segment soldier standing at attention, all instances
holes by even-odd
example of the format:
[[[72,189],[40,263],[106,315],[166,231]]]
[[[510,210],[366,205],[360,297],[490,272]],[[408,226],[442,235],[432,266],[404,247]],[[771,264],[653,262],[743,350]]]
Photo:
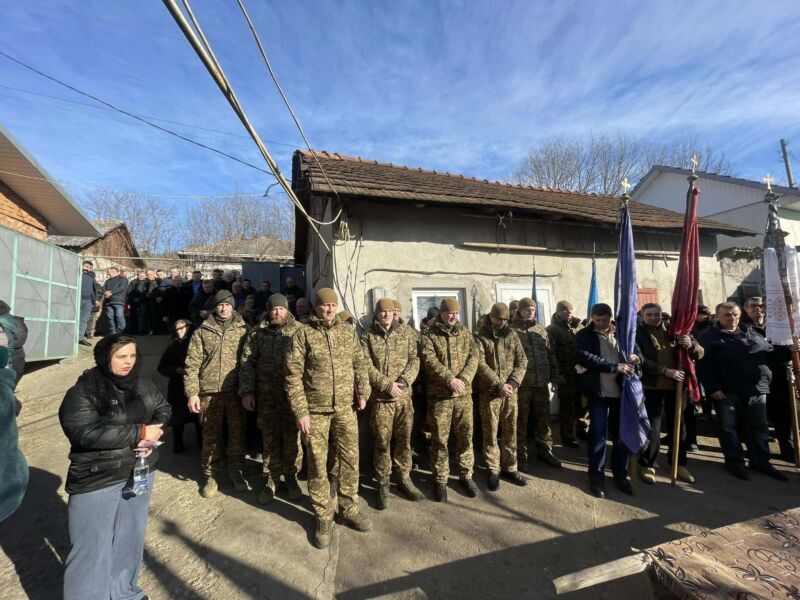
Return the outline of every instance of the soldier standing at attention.
[[[548,335],[544,327],[535,321],[536,311],[536,302],[529,298],[523,298],[519,301],[518,310],[511,325],[519,337],[528,360],[526,374],[518,393],[519,402],[517,436],[518,466],[523,471],[527,469],[528,463],[527,426],[530,410],[534,411],[536,422],[536,450],[538,457],[554,468],[561,468],[561,463],[552,453],[553,440],[549,423],[550,415],[550,403],[548,382],[557,383],[559,377],[556,359],[549,346]]]
[[[560,430],[562,444],[569,447],[579,447],[575,432],[576,423],[581,414],[581,400],[580,381],[574,366],[578,363],[578,347],[575,335],[581,329],[579,320],[572,315],[573,305],[565,300],[557,302],[556,310],[547,329],[551,349],[557,360],[560,377],[558,387]]]
[[[422,360],[424,365],[428,402],[433,403],[431,424],[432,432],[432,468],[435,479],[435,500],[441,502],[447,500],[447,483],[449,471],[448,439],[453,429],[459,466],[459,480],[469,498],[477,496],[477,486],[472,478],[474,459],[472,444],[473,422],[471,387],[479,363],[479,350],[471,332],[459,322],[460,308],[457,298],[444,298],[440,306],[440,314],[422,337]]]
[[[238,396],[238,366],[244,341],[248,328],[240,316],[233,309],[234,297],[228,290],[220,290],[214,297],[214,312],[206,318],[193,334],[189,344],[184,372],[184,384],[190,411],[201,414],[200,421],[203,433],[201,463],[205,480],[200,492],[203,497],[209,498],[218,494],[218,485],[215,479],[217,464],[220,460],[224,418],[227,422],[228,435],[226,453],[228,475],[236,491],[247,491],[248,485],[242,474],[245,456],[244,430],[245,426],[245,414]]]
[[[527,358],[517,335],[508,327],[509,309],[504,303],[496,303],[492,308],[484,325],[478,334],[480,357],[478,372],[479,408],[481,417],[484,455],[489,470],[488,489],[493,492],[499,488],[501,474],[515,485],[525,486],[528,481],[517,471],[517,392],[526,372]],[[502,449],[498,447],[497,426],[500,425]]]
[[[285,390],[299,429],[303,435],[308,455],[308,489],[316,519],[314,544],[318,549],[330,545],[334,515],[326,466],[329,451],[336,452],[339,461],[338,498],[340,520],[355,530],[365,532],[373,528],[372,522],[359,511],[358,497],[359,469],[358,424],[353,406],[354,386],[358,386],[360,411],[365,407],[370,388],[365,359],[353,327],[342,322],[336,313],[338,304],[336,293],[331,288],[322,288],[317,292],[315,307],[316,314],[310,317],[308,325],[300,328],[293,337],[292,352],[287,356]],[[329,449],[329,436],[332,431],[336,448]]]
[[[260,505],[271,502],[283,475],[290,499],[295,500],[303,495],[296,479],[302,459],[298,430],[285,393],[285,360],[292,348],[292,336],[302,327],[288,311],[288,300],[281,294],[274,294],[268,298],[266,318],[248,334],[242,355],[239,377],[239,391],[244,409],[251,411],[257,410],[257,423],[263,437],[263,468],[265,485],[258,498]]]
[[[399,488],[413,502],[424,497],[411,481],[412,457],[410,443],[414,417],[411,393],[411,386],[420,370],[416,339],[409,328],[394,320],[394,309],[392,300],[384,298],[378,301],[375,308],[376,318],[371,327],[363,336],[361,341],[368,367],[369,381],[372,388],[370,399],[370,421],[374,435],[374,462],[378,485],[378,509],[385,510],[390,503],[389,486],[392,464],[391,448],[394,444],[394,463],[400,479]]]

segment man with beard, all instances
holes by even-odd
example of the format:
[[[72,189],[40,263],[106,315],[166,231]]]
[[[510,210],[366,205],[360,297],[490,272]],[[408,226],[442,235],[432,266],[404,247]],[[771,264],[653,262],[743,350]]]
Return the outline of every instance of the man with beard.
[[[185,365],[184,382],[189,407],[192,412],[201,414],[200,420],[203,432],[203,443],[201,463],[205,480],[200,492],[203,497],[210,498],[218,494],[218,485],[215,478],[221,458],[223,419],[227,422],[228,434],[226,452],[226,464],[229,477],[236,491],[245,491],[249,488],[242,474],[245,456],[244,430],[245,426],[245,414],[238,395],[238,369],[242,348],[247,331],[247,326],[233,308],[233,296],[228,290],[220,290],[214,297],[215,312],[207,317],[193,334],[190,342]]]
[[[358,426],[353,401],[356,385],[360,399],[359,411],[365,407],[370,388],[364,355],[353,327],[342,322],[337,315],[338,299],[334,290],[322,287],[316,294],[316,314],[309,319],[308,325],[300,328],[293,337],[292,352],[287,356],[285,390],[299,429],[304,436],[308,459],[308,489],[316,519],[316,526],[313,542],[318,549],[327,547],[331,540],[334,514],[326,466],[329,452],[336,452],[339,463],[337,499],[339,506],[338,518],[345,524],[358,531],[365,532],[372,529],[373,523],[360,512],[358,498],[359,468]],[[336,449],[329,448],[329,437],[332,431]]]
[[[547,330],[535,321],[537,307],[535,301],[530,298],[522,298],[518,304],[518,310],[511,324],[519,337],[527,358],[527,370],[519,391],[519,401],[517,437],[518,467],[523,471],[527,469],[529,457],[527,439],[527,427],[530,411],[533,410],[536,423],[536,452],[539,458],[552,467],[561,469],[561,462],[552,454],[553,440],[549,423],[550,415],[550,399],[548,383],[558,383],[559,375],[556,357],[550,348]]]
[[[527,358],[517,335],[508,327],[509,309],[504,303],[496,303],[492,307],[487,319],[477,336],[480,350],[480,361],[477,373],[484,456],[489,470],[488,489],[495,492],[499,487],[501,474],[515,485],[524,486],[528,481],[517,471],[517,392],[526,372]],[[501,430],[502,448],[498,447],[498,425]]]
[[[361,342],[368,365],[369,380],[372,390],[369,416],[374,435],[374,462],[378,487],[378,509],[387,509],[390,501],[389,487],[392,463],[391,447],[394,446],[394,462],[399,478],[399,488],[412,502],[424,498],[409,477],[412,468],[411,435],[414,419],[411,391],[411,387],[419,371],[419,361],[415,336],[410,333],[409,329],[394,320],[395,309],[392,300],[383,297],[376,304],[374,321],[371,328],[363,335]]]
[[[477,487],[472,477],[474,462],[472,443],[473,431],[472,382],[478,367],[480,352],[471,332],[459,322],[460,308],[457,298],[444,298],[441,303],[439,316],[422,337],[421,359],[424,365],[428,402],[432,404],[431,414],[432,442],[431,448],[433,473],[435,480],[435,501],[442,502],[447,500],[447,483],[449,475],[449,463],[448,442],[453,430],[458,461],[459,480],[467,495],[474,498],[477,494]]]
[[[263,469],[265,484],[257,499],[260,504],[266,504],[272,501],[283,476],[290,499],[295,500],[301,497],[302,493],[297,481],[297,475],[302,460],[298,430],[285,393],[285,361],[292,348],[292,336],[302,327],[289,312],[286,297],[280,294],[274,294],[269,298],[268,311],[264,320],[249,333],[243,350],[239,375],[239,391],[243,407],[249,411],[257,410],[257,424],[262,433],[263,445]]]
[[[581,329],[580,320],[573,316],[573,305],[564,299],[556,304],[556,311],[551,320],[551,324],[546,328],[552,350],[557,359],[560,378],[558,385],[560,431],[562,444],[569,447],[577,447],[576,426],[583,412],[581,408],[581,395],[579,378],[575,368],[578,358],[578,349],[575,335]]]

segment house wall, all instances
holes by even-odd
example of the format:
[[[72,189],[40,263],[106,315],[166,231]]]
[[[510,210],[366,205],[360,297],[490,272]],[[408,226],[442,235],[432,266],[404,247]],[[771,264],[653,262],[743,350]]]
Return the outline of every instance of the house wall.
[[[698,216],[705,217],[747,205],[762,202],[764,197],[764,192],[758,189],[710,179],[705,179],[701,177],[696,184],[702,193],[698,205]],[[679,212],[684,212],[686,194],[688,186],[686,176],[681,174],[666,172],[659,172],[645,188],[639,190],[634,194],[633,199],[641,202]]]
[[[474,250],[461,246],[466,242],[507,243],[587,252],[581,256],[560,253],[540,254],[535,257],[538,287],[550,290],[552,303],[562,299],[571,300],[578,316],[585,317],[591,271],[591,251],[612,253],[597,258],[600,300],[612,304],[618,233],[609,227],[569,225],[533,220],[512,220],[499,227],[496,218],[477,218],[463,215],[466,211],[453,207],[398,208],[397,204],[361,202],[347,207],[351,240],[336,242],[332,267],[315,286],[332,285],[344,300],[343,305],[366,322],[371,317],[372,289],[381,288],[402,302],[404,319],[412,318],[412,291],[426,288],[462,288],[468,305],[464,313],[469,319],[472,309],[471,289],[475,287],[478,301],[485,312],[496,301],[499,284],[530,287],[534,259],[532,253],[524,252]],[[639,287],[657,289],[660,302],[669,308],[677,267],[677,257],[636,258]],[[707,305],[724,299],[723,283],[718,263],[714,257],[715,243],[711,236],[703,236],[700,265],[702,297]],[[636,232],[633,239],[638,250],[678,251],[681,236]]]
[[[47,222],[40,216],[18,195],[0,180],[0,225],[43,241],[47,239]]]
[[[80,254],[93,260],[96,271],[101,271],[111,266],[115,266],[124,270],[127,277],[131,277],[136,270],[144,268],[145,263],[142,259],[132,258],[117,258],[111,259],[102,257],[130,257],[134,255],[134,247],[126,229],[122,227],[118,227],[85,248]]]

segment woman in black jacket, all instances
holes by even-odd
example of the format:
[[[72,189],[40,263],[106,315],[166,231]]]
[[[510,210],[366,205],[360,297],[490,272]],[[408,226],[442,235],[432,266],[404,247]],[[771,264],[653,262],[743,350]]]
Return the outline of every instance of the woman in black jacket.
[[[184,451],[183,436],[184,428],[187,423],[193,423],[199,447],[202,447],[202,435],[198,415],[189,411],[183,382],[184,366],[189,343],[194,328],[191,322],[185,319],[175,321],[174,338],[163,354],[157,368],[158,372],[169,379],[167,395],[167,399],[172,408],[173,453],[180,453]]]
[[[66,490],[69,495],[68,522],[72,547],[66,561],[64,580],[64,600],[95,598],[144,598],[144,593],[137,584],[142,559],[148,507],[153,484],[153,468],[158,456],[155,444],[163,434],[163,425],[169,424],[171,409],[153,383],[140,375],[141,359],[137,356],[137,339],[115,333],[101,340],[94,349],[95,367],[84,372],[75,384],[66,394],[59,411],[60,424],[71,444]],[[145,481],[134,488],[132,476],[135,467],[140,473],[146,466]]]

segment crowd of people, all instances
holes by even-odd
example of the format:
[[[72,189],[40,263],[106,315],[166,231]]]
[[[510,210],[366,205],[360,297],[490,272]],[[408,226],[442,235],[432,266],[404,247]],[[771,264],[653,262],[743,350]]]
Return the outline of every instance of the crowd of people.
[[[699,309],[694,333],[674,338],[668,334],[669,317],[657,303],[641,307],[634,352],[621,356],[610,305],[598,303],[581,323],[569,301],[561,300],[546,327],[533,299],[494,304],[472,331],[460,321],[461,308],[456,298],[446,298],[423,319],[418,330],[403,322],[399,301],[382,297],[361,335],[351,314],[341,310],[335,290],[317,289],[313,305],[290,279],[281,293],[272,293],[266,281],[256,293],[250,282],[228,272],[181,281],[175,272],[157,282],[157,273],[145,271],[130,283],[112,268],[100,290],[84,269],[92,292],[86,298],[89,311],[104,302],[112,330],[94,349],[96,365],[67,393],[59,413],[71,445],[68,481],[71,552],[66,563],[65,598],[94,597],[86,591],[100,584],[135,597],[152,469],[144,493],[131,493],[136,466],[152,468],[166,425],[172,425],[175,452],[184,450],[184,427],[193,422],[200,451],[202,498],[218,496],[223,475],[237,493],[252,489],[244,468],[249,450],[246,429],[248,413],[253,415],[261,434],[263,479],[257,490],[259,504],[268,505],[283,486],[292,501],[303,495],[297,476],[305,469],[308,493],[315,517],[314,546],[328,547],[335,521],[365,533],[374,525],[359,503],[360,459],[359,411],[367,412],[379,511],[391,505],[390,481],[394,471],[398,490],[411,502],[425,499],[410,475],[427,454],[430,464],[433,500],[447,502],[452,463],[464,496],[477,497],[474,443],[486,464],[486,489],[497,494],[502,482],[526,487],[533,460],[560,469],[551,422],[551,385],[559,400],[558,442],[571,448],[586,442],[590,494],[604,498],[607,442],[612,442],[609,469],[618,492],[633,495],[632,470],[643,483],[655,485],[662,434],[670,434],[675,422],[675,388],[689,376],[680,367],[676,349],[683,346],[694,361],[703,393],[699,406],[707,417],[716,412],[720,444],[728,472],[743,480],[755,471],[781,481],[789,478],[770,463],[768,415],[772,417],[784,459],[794,454],[788,425],[777,421],[789,412],[788,368],[791,349],[771,346],[765,338],[763,300],[750,297],[743,312],[731,301]],[[650,433],[644,447],[633,455],[620,438],[620,401],[623,378],[635,375],[641,378]],[[135,337],[168,328],[173,336],[157,368],[169,381],[166,401],[151,382],[140,376]],[[696,482],[687,462],[696,437],[696,410],[686,402],[679,425],[678,478],[689,484]],[[92,581],[84,575],[90,567],[105,574]],[[672,435],[667,435],[667,463],[672,457]],[[181,311],[168,309],[180,297]]]

